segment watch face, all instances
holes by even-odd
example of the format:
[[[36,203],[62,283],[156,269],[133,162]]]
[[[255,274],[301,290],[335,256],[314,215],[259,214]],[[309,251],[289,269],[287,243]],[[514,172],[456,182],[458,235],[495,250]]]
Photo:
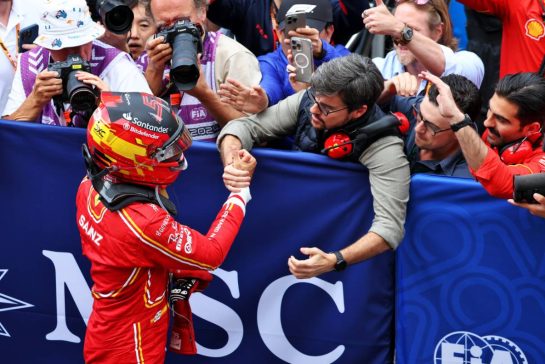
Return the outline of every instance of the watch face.
[[[339,260],[335,266],[335,270],[337,271],[341,271],[345,269],[347,265],[346,261],[342,260],[340,262]]]

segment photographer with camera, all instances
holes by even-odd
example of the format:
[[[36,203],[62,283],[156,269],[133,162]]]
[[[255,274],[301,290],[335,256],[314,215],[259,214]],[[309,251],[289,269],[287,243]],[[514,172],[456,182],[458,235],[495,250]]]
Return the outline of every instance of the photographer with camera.
[[[464,115],[456,106],[449,86],[429,72],[423,72],[420,76],[436,85],[439,94],[437,98],[440,114],[448,120],[456,136],[472,174],[492,196],[506,199],[513,197],[515,176],[545,172],[545,153],[542,149],[543,139],[542,129],[545,121],[545,79],[534,73],[518,73],[505,76],[498,83],[489,104],[489,110],[484,125],[486,129],[481,138],[472,127],[473,123],[468,115]]]
[[[206,0],[152,0],[150,5],[152,14],[160,31],[154,39],[147,42],[148,63],[145,67],[145,75],[154,94],[162,96],[166,93],[180,93],[181,101],[175,106],[179,107],[178,113],[187,125],[194,139],[214,142],[220,130],[227,122],[245,115],[228,104],[222,102],[217,92],[221,83],[230,77],[245,85],[257,84],[262,79],[257,60],[251,52],[234,40],[218,32],[207,32],[204,26],[206,18]],[[164,87],[164,74],[170,63],[168,75],[174,87]]]
[[[147,82],[128,54],[97,40],[104,33],[104,29],[92,20],[86,2],[82,0],[52,0],[45,5],[45,10],[40,22],[40,32],[34,43],[40,46],[21,55],[7,104],[3,113],[5,118],[14,120],[35,121],[52,125],[64,125],[85,127],[92,111],[96,108],[99,92],[111,90],[116,91],[127,91],[150,92]]]
[[[224,184],[232,191],[244,186],[237,181],[238,176],[231,172],[230,166],[239,150],[243,149],[250,150],[253,146],[288,136],[294,136],[293,149],[306,152],[324,154],[330,157],[364,165],[368,169],[375,217],[367,233],[350,245],[335,252],[327,253],[316,247],[304,247],[299,250],[309,259],[288,258],[289,271],[297,278],[309,278],[333,270],[341,271],[347,266],[373,257],[388,250],[397,248],[403,237],[407,203],[409,196],[409,166],[403,151],[403,142],[399,136],[399,119],[391,114],[386,115],[375,103],[384,86],[382,75],[370,59],[355,53],[344,57],[338,57],[320,66],[312,75],[310,88],[290,96],[260,113],[230,122],[221,132],[217,142],[224,166]],[[339,241],[339,248],[346,243]]]

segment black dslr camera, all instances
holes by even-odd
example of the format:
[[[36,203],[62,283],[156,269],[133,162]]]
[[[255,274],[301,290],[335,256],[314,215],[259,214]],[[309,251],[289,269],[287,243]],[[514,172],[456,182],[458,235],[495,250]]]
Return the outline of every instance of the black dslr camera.
[[[190,90],[195,87],[197,81],[200,75],[197,54],[202,52],[202,44],[201,37],[203,33],[202,29],[193,23],[188,19],[183,19],[177,21],[174,25],[157,33],[155,37],[163,36],[166,43],[170,44],[173,50],[170,73],[170,76],[179,90],[184,91]]]
[[[515,202],[538,203],[533,197],[533,193],[538,193],[545,196],[545,173],[538,173],[536,174],[522,175],[518,175],[514,176],[514,187],[513,198]]]
[[[135,1],[125,0],[87,0],[87,3],[91,12],[93,21],[101,21],[109,31],[118,34],[126,34],[131,28],[134,16],[132,10],[127,4]]]
[[[65,61],[54,62],[48,66],[48,71],[56,71],[62,80],[63,84],[63,91],[62,95],[55,96],[54,99],[55,104],[69,103],[75,112],[87,112],[91,113],[96,108],[98,99],[98,93],[93,86],[77,80],[75,73],[78,71],[92,72],[88,62],[84,60],[78,55],[69,55]]]

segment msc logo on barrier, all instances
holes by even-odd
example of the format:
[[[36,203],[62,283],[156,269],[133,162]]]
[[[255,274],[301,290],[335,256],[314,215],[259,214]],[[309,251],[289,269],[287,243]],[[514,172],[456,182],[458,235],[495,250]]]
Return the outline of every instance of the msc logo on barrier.
[[[21,309],[29,307],[33,307],[33,305],[22,301],[4,294],[0,293],[0,312],[12,310]],[[10,337],[10,335],[0,321],[0,336],[5,336]],[[0,269],[0,282],[4,276],[8,271],[7,269]]]
[[[493,335],[481,336],[465,331],[459,331],[448,334],[441,339],[435,348],[434,359],[434,364],[526,364],[528,363],[525,355],[515,343],[503,337]]]

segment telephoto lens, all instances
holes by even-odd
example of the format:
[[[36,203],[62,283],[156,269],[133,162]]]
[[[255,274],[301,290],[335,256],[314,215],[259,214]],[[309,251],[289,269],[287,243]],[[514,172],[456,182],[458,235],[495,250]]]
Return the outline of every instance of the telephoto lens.
[[[108,30],[117,34],[126,34],[131,28],[134,16],[131,8],[122,1],[116,0],[98,0],[96,5],[97,9],[103,23]]]
[[[97,105],[98,98],[92,87],[89,85],[77,80],[75,71],[69,73],[67,78],[66,85],[66,89],[68,96],[69,102],[73,110],[77,112],[82,111],[91,111],[95,109]]]
[[[179,89],[183,91],[194,88],[199,77],[200,73],[198,65],[197,50],[198,48],[196,43],[201,41],[197,38],[192,33],[180,33],[176,36],[172,45],[173,51],[171,70],[170,73]]]
[[[165,42],[171,45],[173,52],[170,73],[171,78],[179,91],[186,91],[194,88],[200,75],[198,60],[197,54],[202,51],[202,43],[201,38],[203,30],[193,23],[188,19],[180,19],[173,26],[158,33],[154,36],[165,38]]]

